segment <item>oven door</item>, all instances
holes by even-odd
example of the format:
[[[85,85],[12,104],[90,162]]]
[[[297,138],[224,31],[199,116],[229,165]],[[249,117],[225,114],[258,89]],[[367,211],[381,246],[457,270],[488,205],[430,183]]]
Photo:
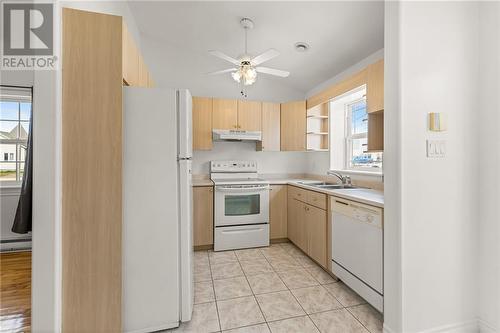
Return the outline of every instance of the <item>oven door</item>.
[[[260,184],[258,185],[220,185],[215,187],[215,226],[230,226],[252,224],[269,223],[269,193],[270,187],[266,184]]]

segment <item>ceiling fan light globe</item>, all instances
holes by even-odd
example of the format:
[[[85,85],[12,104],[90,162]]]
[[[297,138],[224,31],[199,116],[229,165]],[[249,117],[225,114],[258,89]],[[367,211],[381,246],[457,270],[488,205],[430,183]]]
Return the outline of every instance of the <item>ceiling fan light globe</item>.
[[[241,80],[241,76],[242,76],[240,71],[236,71],[236,72],[231,73],[232,78],[237,82],[239,83]]]
[[[251,84],[255,83],[256,79],[256,77],[245,77],[245,79],[243,83],[245,83],[243,84],[247,86],[249,85],[253,85]]]
[[[257,76],[257,71],[252,67],[248,67],[246,70],[245,75],[246,77],[250,79],[250,78],[255,80],[255,79]]]

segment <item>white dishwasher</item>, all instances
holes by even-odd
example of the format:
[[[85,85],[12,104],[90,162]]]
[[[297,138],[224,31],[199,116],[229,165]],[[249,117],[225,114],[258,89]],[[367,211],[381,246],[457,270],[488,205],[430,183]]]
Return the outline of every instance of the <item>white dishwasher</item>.
[[[383,216],[382,209],[336,197],[331,197],[331,204],[332,212],[331,216],[332,250],[332,271],[336,276],[378,310],[383,313]]]

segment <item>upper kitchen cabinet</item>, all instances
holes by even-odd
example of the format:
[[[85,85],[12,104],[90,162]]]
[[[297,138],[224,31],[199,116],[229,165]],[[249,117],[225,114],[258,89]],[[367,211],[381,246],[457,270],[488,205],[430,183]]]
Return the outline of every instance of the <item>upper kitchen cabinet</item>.
[[[306,151],[306,101],[294,101],[296,102],[281,103],[281,151]]]
[[[140,52],[124,21],[122,19],[122,60],[123,84],[127,86],[142,87],[152,87],[154,84],[151,76]]]
[[[262,103],[260,102],[254,101],[238,100],[238,129],[242,130],[251,131],[261,131],[262,125]]]
[[[367,67],[367,103],[368,123],[368,127],[367,150],[371,152],[384,151],[384,61],[381,60],[373,64],[372,64]]]
[[[193,150],[212,150],[212,98],[200,97],[193,97],[192,119],[193,133]]]
[[[384,59],[372,64],[367,67],[367,90],[366,94],[367,104],[367,113],[371,113],[380,111],[384,110]]]
[[[212,128],[214,129],[231,130],[238,129],[238,101],[229,99],[219,99],[213,98],[212,124]]]
[[[280,122],[281,108],[279,103],[262,102],[262,141],[257,143],[257,150],[264,151],[280,151],[281,147],[280,146]]]

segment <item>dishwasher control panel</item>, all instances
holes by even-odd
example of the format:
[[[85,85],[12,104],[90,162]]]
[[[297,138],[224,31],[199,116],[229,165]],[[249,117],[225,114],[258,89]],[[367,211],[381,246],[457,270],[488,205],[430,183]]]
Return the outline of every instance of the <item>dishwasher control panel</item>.
[[[379,228],[383,228],[382,210],[378,208],[352,201],[338,198],[332,198],[332,211],[342,214],[358,222],[366,223]]]

